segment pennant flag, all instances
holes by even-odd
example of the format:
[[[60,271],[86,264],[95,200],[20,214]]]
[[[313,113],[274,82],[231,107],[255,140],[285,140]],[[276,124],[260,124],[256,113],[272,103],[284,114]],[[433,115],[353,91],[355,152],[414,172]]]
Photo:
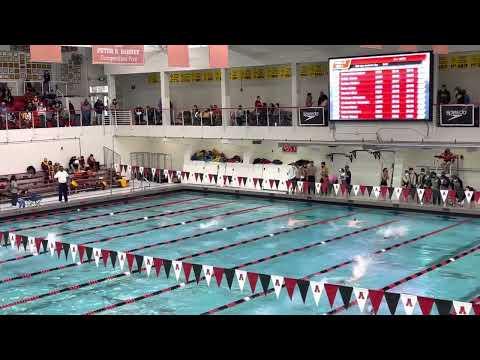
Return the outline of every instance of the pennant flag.
[[[403,304],[405,313],[408,315],[412,315],[413,312],[416,304],[417,302],[417,297],[413,295],[403,294],[401,294],[401,300]]]
[[[339,195],[338,194],[340,188],[340,184],[336,183],[338,184],[333,184],[334,189],[335,193],[335,195]]]
[[[169,172],[168,169],[164,169],[163,172],[165,177],[168,177],[169,176]]]
[[[183,268],[185,280],[186,283],[188,283],[192,267],[192,264],[188,263],[183,263]]]
[[[310,286],[310,282],[308,280],[300,279],[296,281],[302,298],[303,303],[305,303],[307,294]],[[323,287],[319,286],[320,288],[319,292],[321,293],[323,289]],[[317,300],[317,304],[318,306],[318,302]],[[293,289],[292,292],[293,294]]]
[[[385,199],[388,191],[388,187],[386,186],[380,186],[380,196]]]
[[[172,264],[172,261],[167,259],[163,259],[162,262],[162,263],[164,267],[165,273],[167,278],[169,278],[171,268]]]
[[[292,181],[291,180],[287,180],[286,182],[287,190],[290,190],[290,188],[292,185]]]
[[[70,248],[70,244],[68,243],[63,243],[63,249],[65,256],[66,260],[68,260],[68,255]]]
[[[256,273],[248,272],[247,274],[247,278],[248,278],[252,293],[254,293],[256,288],[256,286],[258,279],[258,274]]]
[[[269,179],[269,185],[272,190],[273,188],[274,179]]]
[[[0,246],[3,241],[4,246],[8,246],[8,236],[9,238],[8,232],[4,231],[6,232],[0,232]]]
[[[114,166],[115,172],[117,172],[118,174],[119,170],[119,164],[116,164],[115,162]]]
[[[408,197],[410,193],[410,189],[408,188],[403,188],[402,190],[402,194],[404,201],[408,201]]]
[[[223,184],[226,185],[226,180],[227,182],[228,176],[227,175],[223,175]]]
[[[222,268],[217,267],[213,267],[213,272],[216,279],[217,285],[219,288],[221,283],[224,271],[224,269]]]
[[[74,262],[75,262],[78,251],[78,246],[75,244],[71,244],[70,247],[70,251],[73,263]]]
[[[229,185],[230,184],[232,183],[232,176],[228,176]]]
[[[303,184],[303,191],[304,193],[308,193],[309,185],[310,183],[306,181],[304,181]]]
[[[233,269],[226,268],[225,270],[224,268],[225,277],[227,281],[227,284],[230,290],[231,290],[232,282],[233,284],[233,279],[235,275],[235,270]]]
[[[201,276],[202,269],[202,265],[196,264],[192,264],[194,274],[196,282],[199,283]]]
[[[179,281],[180,273],[181,273],[182,263],[181,261],[172,261],[172,264],[174,271],[177,282]]]
[[[279,187],[280,180],[274,180],[277,190],[278,190],[278,185]]]
[[[110,250],[110,257],[111,263],[113,268],[115,268],[117,257],[117,252],[112,250],[111,252]]]
[[[135,255],[130,253],[126,253],[126,257],[128,266],[129,267],[129,271],[132,272],[133,263],[135,256]]]
[[[101,252],[102,260],[104,264],[104,267],[106,267],[109,257],[110,253],[109,250],[102,249]]]
[[[151,256],[145,256],[144,255],[143,260],[145,263],[145,268],[147,271],[147,276],[150,276],[150,271],[152,270],[153,262],[153,257]]]
[[[203,180],[204,174],[202,173],[199,174],[200,181],[202,184]]]
[[[210,286],[211,276],[212,278],[213,272],[213,266],[209,265],[203,265],[202,267],[204,274],[204,275],[206,279],[207,285]]]
[[[49,238],[48,241],[48,246],[51,256],[53,256],[55,251],[55,241],[51,238]]]
[[[35,238],[31,236],[28,236],[28,243],[29,251],[33,254],[37,253],[36,252],[35,245]]]
[[[378,186],[374,186],[373,189],[374,195],[377,200],[380,194],[380,187]]]
[[[79,244],[78,246],[78,250],[79,258],[80,262],[83,262],[83,258],[84,254],[86,251],[86,249],[84,245]]]
[[[347,310],[350,304],[350,301],[353,289],[353,287],[340,285],[342,286],[339,286],[339,291],[344,305]]]
[[[472,304],[472,307],[475,315],[480,315],[480,303],[476,303],[478,304]]]
[[[132,170],[132,166],[131,165],[127,165],[127,172],[130,172],[131,174]]]
[[[156,170],[158,169],[154,168],[153,168],[151,169],[152,173],[152,180],[153,182],[156,174]]]
[[[297,284],[297,280],[295,279],[285,277],[284,280],[288,295],[291,301],[293,296],[293,295],[295,288],[295,287]]]
[[[435,304],[436,304],[439,315],[450,315],[453,303],[452,300],[447,300],[435,299]]]
[[[322,184],[317,182],[315,184],[315,189],[317,194],[320,193],[321,187]]]
[[[360,188],[360,185],[353,185],[354,196],[355,195],[356,197]]]
[[[328,284],[324,284],[325,290],[327,294],[328,300],[329,298],[330,306],[332,307],[337,293],[338,285]]]
[[[256,188],[257,183],[258,179],[259,178],[252,178],[253,183],[255,188]]]
[[[42,240],[44,239],[39,238],[35,238],[35,242],[36,250],[37,253],[40,253],[40,247],[42,243]]]
[[[157,258],[153,258],[153,262],[156,272],[157,277],[158,277],[161,269],[161,267],[163,263],[162,259]]]
[[[189,58],[189,49],[188,45],[167,45],[167,49],[168,65],[170,67],[190,67]]]
[[[391,199],[394,192],[394,187],[388,187],[389,197]]]
[[[217,184],[218,177],[219,176],[215,174],[213,175],[214,181],[214,183]]]
[[[301,191],[299,192],[303,191],[303,181],[297,181],[297,185],[298,191]]]
[[[194,174],[195,176],[195,181],[198,182],[198,175],[200,174],[196,173]]]
[[[99,263],[100,255],[101,257],[101,252],[99,248],[93,248],[93,252],[96,266],[98,267]]]
[[[453,304],[456,316],[457,315],[469,315],[472,308],[472,303],[468,302],[465,302],[453,301]]]
[[[442,189],[441,191],[440,189],[442,199],[445,204],[447,197],[448,193],[448,189]]]
[[[15,237],[15,244],[18,250],[19,250],[20,246],[22,242],[22,235],[20,235],[16,234]],[[55,242],[56,241],[52,240],[52,246],[55,250]],[[53,254],[52,255],[53,257]]]
[[[366,189],[367,187],[367,191],[369,198],[371,195],[371,193],[373,189],[373,186],[367,186]]]
[[[396,187],[395,190],[395,195],[394,200],[399,200],[400,198],[400,194],[401,196],[402,190],[404,188],[398,187]]]
[[[176,173],[177,177],[181,177],[181,173],[183,172],[180,171],[176,171]],[[217,174],[216,176],[215,174],[215,180],[216,178]]]
[[[473,195],[473,192],[469,190],[467,190],[466,192],[465,190],[465,195],[468,203],[470,203],[471,199]]]
[[[235,272],[238,284],[241,292],[243,292],[243,290],[247,275],[247,272],[243,270],[236,269]]]
[[[21,242],[24,248],[25,253],[27,250],[28,241],[28,237],[23,235],[21,237]]]
[[[274,288],[277,299],[279,298],[280,292],[282,288],[283,284],[284,277],[282,276],[272,275],[271,278]]]
[[[61,253],[63,249],[63,244],[60,242],[55,242],[55,245],[58,257],[59,258]]]
[[[310,281],[310,286],[314,299],[316,305],[318,306],[320,298],[323,292],[324,284],[323,282]],[[300,289],[300,285],[299,283],[299,287]]]
[[[430,315],[431,310],[435,299],[426,297],[418,296],[417,299],[418,303],[423,315]]]
[[[126,258],[126,253],[124,252],[118,252],[117,254],[119,262],[119,265],[122,272],[123,270]]]
[[[394,315],[396,311],[397,306],[400,298],[400,294],[396,293],[385,292],[385,298],[389,309],[392,316],[393,315]]]
[[[264,292],[264,295],[267,295],[268,288],[270,283],[270,280],[271,276],[266,274],[259,274],[260,281]]]
[[[368,297],[368,289],[362,288],[354,288],[353,291],[358,305],[361,312],[363,312],[365,307],[366,302]]]
[[[380,290],[369,290],[368,296],[370,300],[373,310],[374,314],[377,314],[378,310],[380,306],[384,295],[384,291]]]
[[[480,191],[476,191],[474,194],[474,201],[478,203],[480,199]]]
[[[366,186],[364,185],[360,185],[360,191],[363,197],[364,194],[365,195]]]
[[[48,240],[46,239],[42,239],[42,243],[43,251],[46,252],[47,252],[48,246]]]
[[[144,168],[142,165],[140,168],[139,166],[139,171],[140,175],[143,175],[144,169]]]
[[[448,196],[453,203],[456,199],[456,191],[450,189],[449,191],[448,189]]]
[[[423,199],[424,194],[425,190],[421,188],[417,188],[417,193],[419,201],[422,201]]]
[[[264,179],[260,178],[258,180],[260,188],[262,188],[263,184],[263,180]]]
[[[229,66],[229,52],[228,45],[209,45],[209,64],[210,68],[228,68]]]
[[[143,260],[144,257],[141,255],[135,255],[136,265],[137,263],[137,269],[140,274],[142,270]]]

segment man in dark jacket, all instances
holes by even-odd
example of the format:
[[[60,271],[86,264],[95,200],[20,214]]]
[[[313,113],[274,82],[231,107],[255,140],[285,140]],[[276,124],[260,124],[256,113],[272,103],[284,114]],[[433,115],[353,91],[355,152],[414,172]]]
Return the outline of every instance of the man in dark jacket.
[[[94,109],[96,114],[96,125],[101,125],[102,121],[102,115],[105,107],[102,100],[99,98],[98,98],[94,105]]]
[[[447,89],[445,84],[444,83],[439,91],[438,89],[438,96],[437,94],[439,104],[449,104],[451,99],[451,97],[450,93]]]

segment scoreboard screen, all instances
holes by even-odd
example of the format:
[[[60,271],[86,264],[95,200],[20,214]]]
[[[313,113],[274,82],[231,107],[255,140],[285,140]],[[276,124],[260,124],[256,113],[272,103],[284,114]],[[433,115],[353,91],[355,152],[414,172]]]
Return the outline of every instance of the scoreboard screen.
[[[432,52],[418,52],[416,53],[396,54],[329,59],[330,120],[383,121],[430,121],[432,112]]]

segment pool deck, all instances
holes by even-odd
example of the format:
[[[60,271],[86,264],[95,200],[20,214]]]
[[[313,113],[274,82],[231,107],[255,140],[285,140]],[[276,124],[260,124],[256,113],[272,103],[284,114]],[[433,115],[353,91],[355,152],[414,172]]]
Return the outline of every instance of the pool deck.
[[[301,194],[288,194],[278,191],[246,189],[188,184],[163,184],[151,183],[151,186],[143,190],[138,187],[121,188],[73,194],[69,197],[69,203],[59,202],[57,197],[44,198],[41,206],[21,209],[15,208],[8,204],[1,204],[0,209],[0,218],[7,218],[44,212],[52,210],[74,208],[113,201],[124,200],[175,191],[185,190],[229,194],[256,196],[287,200],[297,200],[340,205],[347,205],[394,210],[411,211],[429,213],[480,217],[480,207],[474,208],[471,204],[467,204],[463,207],[445,207],[430,205],[424,205],[387,200],[371,200],[366,197],[358,197],[350,198],[330,196],[313,196]]]

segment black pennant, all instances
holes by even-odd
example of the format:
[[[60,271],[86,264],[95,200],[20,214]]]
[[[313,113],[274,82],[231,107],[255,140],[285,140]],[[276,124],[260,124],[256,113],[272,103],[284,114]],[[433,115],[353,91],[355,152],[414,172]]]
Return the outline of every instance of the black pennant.
[[[193,269],[195,277],[197,284],[199,283],[201,275],[202,269],[202,265],[196,264],[192,264]]]
[[[278,185],[279,187],[280,180],[274,180],[277,190],[278,190]]]
[[[229,185],[230,184],[232,183],[232,176],[228,176]]]
[[[263,274],[259,274],[259,276],[263,290],[265,295],[267,294],[268,288],[270,281],[271,276],[269,275]]]
[[[66,260],[68,259],[68,255],[70,247],[70,244],[68,243],[62,243],[64,252],[65,254]]]
[[[388,187],[389,194],[389,198],[391,199],[394,191],[394,187]]]
[[[141,255],[135,255],[135,257],[137,265],[137,269],[140,273],[141,272],[143,261],[143,256]]]
[[[169,278],[170,271],[171,269],[172,261],[170,260],[163,260],[163,263],[165,271],[166,277]]]
[[[48,246],[48,240],[46,239],[42,239],[41,243],[42,242],[43,251],[46,252],[47,252]]]
[[[338,288],[345,308],[348,308],[350,303],[351,296],[353,291],[353,287],[346,286],[340,285]]]
[[[370,196],[373,188],[373,186],[369,186],[365,187],[367,188],[368,195]]]
[[[111,252],[110,250],[110,257],[113,269],[114,267],[115,269],[115,266],[117,258],[117,252],[112,250]]]
[[[263,184],[263,179],[261,178],[258,179],[258,181],[261,188]]]
[[[26,236],[21,235],[23,236],[21,236],[22,240],[22,244],[24,248],[25,252],[26,251],[28,243],[28,237]]]
[[[218,175],[213,175],[213,177],[215,181],[215,183],[217,183]]]
[[[85,247],[85,252],[87,256],[88,261],[90,262],[92,257],[93,249],[94,248],[89,247]]]
[[[298,280],[297,281],[297,285],[299,289],[303,302],[304,304],[306,300],[306,298],[310,284],[310,282],[306,280],[300,279]]]
[[[199,173],[200,181],[203,182],[204,173],[203,175],[203,173]]]
[[[450,300],[446,300],[436,299],[435,302],[439,315],[448,315],[450,314],[453,302]]]
[[[8,246],[9,234],[9,232],[5,231],[7,232],[3,232],[3,237],[4,245],[7,246]]]
[[[230,290],[233,282],[233,279],[235,274],[235,270],[233,269],[226,269],[228,268],[224,269],[224,273],[227,280],[227,283]]]
[[[396,311],[397,306],[400,298],[400,294],[396,293],[385,292],[384,294],[385,298],[386,301],[391,314],[392,315],[394,315]]]

